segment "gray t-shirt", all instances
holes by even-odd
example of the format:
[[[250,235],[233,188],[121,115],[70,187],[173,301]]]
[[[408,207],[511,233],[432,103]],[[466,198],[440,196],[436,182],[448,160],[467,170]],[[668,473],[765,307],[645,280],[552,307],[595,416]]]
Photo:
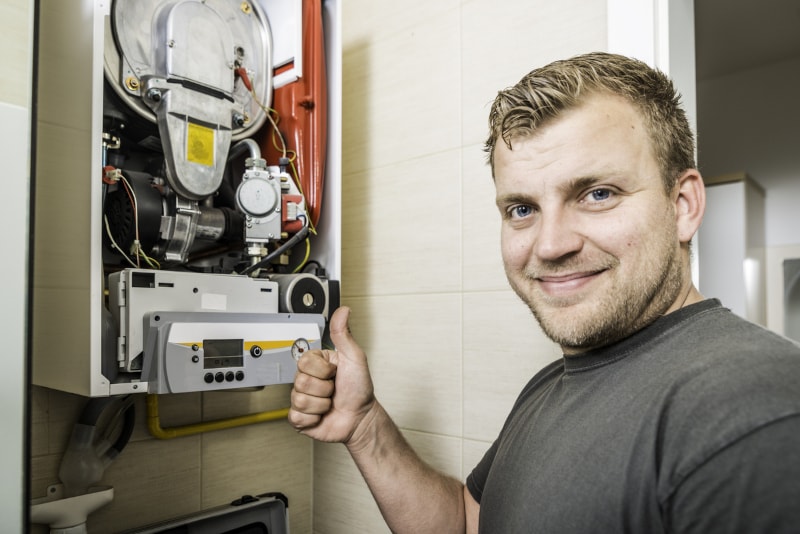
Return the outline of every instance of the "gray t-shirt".
[[[617,344],[577,356],[565,357],[541,370],[524,388],[495,443],[467,479],[467,487],[480,505],[480,532],[494,534],[535,533],[755,533],[800,532],[800,348],[794,343],[733,315],[715,300],[707,300],[666,315],[648,327]]]

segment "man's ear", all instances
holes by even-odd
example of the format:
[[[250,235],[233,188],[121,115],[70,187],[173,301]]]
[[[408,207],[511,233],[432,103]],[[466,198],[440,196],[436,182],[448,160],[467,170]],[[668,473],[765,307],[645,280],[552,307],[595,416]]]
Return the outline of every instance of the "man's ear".
[[[706,206],[705,189],[702,177],[697,169],[688,169],[678,177],[674,191],[676,212],[676,221],[678,237],[681,243],[688,243],[700,227]]]

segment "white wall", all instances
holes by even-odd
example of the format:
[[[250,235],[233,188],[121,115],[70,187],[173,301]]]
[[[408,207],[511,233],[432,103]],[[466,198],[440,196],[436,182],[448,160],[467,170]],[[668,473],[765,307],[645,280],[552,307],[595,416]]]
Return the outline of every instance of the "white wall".
[[[0,319],[0,337],[3,349],[3,371],[0,375],[0,419],[3,423],[3,437],[0,441],[0,515],[3,519],[3,532],[22,532],[23,519],[27,509],[24,503],[25,456],[26,348],[29,176],[30,92],[32,24],[32,0],[13,0],[3,2],[0,8],[0,75],[0,162],[2,162],[3,204],[0,210],[0,228],[3,232],[3,255],[4,261],[0,262],[0,293],[2,300]]]

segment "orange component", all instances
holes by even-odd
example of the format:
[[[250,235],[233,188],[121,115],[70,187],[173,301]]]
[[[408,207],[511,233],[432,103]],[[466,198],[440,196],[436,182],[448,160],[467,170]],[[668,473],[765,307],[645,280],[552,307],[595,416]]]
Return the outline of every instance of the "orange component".
[[[273,107],[280,115],[278,127],[286,141],[287,149],[296,151],[295,166],[302,191],[305,197],[312,224],[317,225],[320,215],[324,183],[325,163],[327,148],[327,88],[324,37],[321,0],[303,0],[302,26],[303,30],[303,69],[299,80],[274,90]],[[271,126],[259,143],[269,165],[276,165],[282,154],[273,146]]]

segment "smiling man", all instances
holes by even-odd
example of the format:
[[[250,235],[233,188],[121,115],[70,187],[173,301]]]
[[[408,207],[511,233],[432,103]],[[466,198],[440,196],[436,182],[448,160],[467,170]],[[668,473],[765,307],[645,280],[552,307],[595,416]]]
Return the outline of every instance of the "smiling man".
[[[535,375],[521,392],[501,432],[464,484],[437,472],[417,458],[374,395],[365,355],[347,330],[348,309],[337,310],[330,324],[337,350],[309,352],[299,361],[289,420],[298,430],[318,440],[344,442],[367,482],[390,528],[396,532],[543,533],[796,532],[800,519],[800,349],[796,344],[734,316],[715,299],[705,299],[691,283],[690,242],[700,225],[705,205],[704,187],[693,157],[693,136],[670,79],[641,62],[612,54],[595,53],[556,62],[531,72],[515,86],[499,93],[492,108],[487,149],[496,187],[496,202],[502,219],[501,246],[507,278],[548,336],[561,346],[564,356]]]
[[[587,97],[536,134],[513,138],[494,147],[493,157],[498,207],[503,218],[502,247],[507,276],[516,293],[527,303],[547,335],[561,345],[567,355],[620,340],[664,314],[703,298],[693,287],[690,276],[688,242],[700,224],[704,200],[701,178],[693,168],[682,170],[665,188],[642,114],[624,98],[601,92]]]

